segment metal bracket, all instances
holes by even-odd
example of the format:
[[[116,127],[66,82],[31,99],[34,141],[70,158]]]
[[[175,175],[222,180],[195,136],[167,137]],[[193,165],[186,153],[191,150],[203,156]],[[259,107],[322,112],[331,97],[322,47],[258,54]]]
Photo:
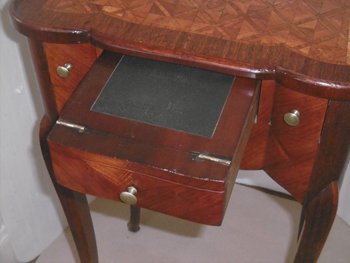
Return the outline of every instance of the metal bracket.
[[[80,133],[83,133],[84,132],[86,127],[84,126],[79,125],[69,122],[62,120],[58,120],[57,119],[56,124],[71,128],[76,130]]]
[[[215,156],[207,154],[201,153],[196,153],[193,159],[196,160],[204,160],[218,163],[226,166],[230,166],[231,164],[231,160],[222,158]]]

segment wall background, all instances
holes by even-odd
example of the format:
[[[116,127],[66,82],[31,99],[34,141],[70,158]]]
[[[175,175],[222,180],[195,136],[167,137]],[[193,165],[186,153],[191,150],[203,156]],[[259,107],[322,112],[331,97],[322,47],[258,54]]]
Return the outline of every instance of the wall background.
[[[62,211],[46,170],[40,152],[38,138],[38,127],[40,118],[43,114],[43,110],[28,46],[25,37],[17,33],[13,27],[9,18],[6,0],[0,0],[0,133],[0,262],[26,262],[32,260],[56,238],[62,231],[66,224]],[[261,171],[241,171],[239,175],[239,182],[261,186],[284,191]],[[340,202],[338,214],[350,224],[350,169],[348,169],[343,181],[340,197]]]
[[[0,222],[0,262],[27,262],[35,257],[60,234],[65,224],[65,220],[56,196],[52,194],[54,190],[41,157],[38,138],[38,130],[39,120],[43,113],[43,109],[38,92],[34,71],[26,39],[17,33],[13,27],[9,18],[7,6],[1,5],[0,34],[0,218],[3,218]]]

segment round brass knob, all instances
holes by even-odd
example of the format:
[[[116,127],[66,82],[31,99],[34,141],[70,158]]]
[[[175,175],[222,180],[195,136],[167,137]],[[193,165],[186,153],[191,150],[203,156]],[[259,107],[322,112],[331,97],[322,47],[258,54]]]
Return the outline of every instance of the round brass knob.
[[[125,203],[125,204],[132,205],[136,205],[137,201],[137,196],[136,198],[137,190],[135,187],[131,186],[129,187],[128,187],[127,191],[124,191],[120,193],[120,197],[121,201]]]
[[[56,70],[57,74],[62,78],[66,79],[69,75],[73,67],[71,64],[67,63],[62,66],[58,66]]]
[[[298,126],[300,122],[300,112],[297,110],[295,109],[290,112],[285,114],[284,115],[284,120],[287,125],[292,126]]]

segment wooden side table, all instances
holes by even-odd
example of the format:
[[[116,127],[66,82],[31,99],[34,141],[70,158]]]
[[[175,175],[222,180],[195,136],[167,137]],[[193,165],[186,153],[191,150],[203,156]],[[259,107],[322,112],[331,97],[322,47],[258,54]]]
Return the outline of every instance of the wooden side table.
[[[44,158],[65,212],[77,246],[81,262],[98,262],[96,245],[90,214],[85,196],[86,193],[130,203],[132,215],[130,230],[137,230],[139,207],[144,207],[197,222],[216,225],[221,223],[238,169],[263,169],[303,205],[299,231],[301,232],[299,247],[294,262],[316,262],[336,215],[338,195],[337,183],[348,160],[350,138],[350,72],[349,62],[350,5],[346,1],[309,1],[310,0],[280,1],[192,1],[159,0],[71,1],[70,0],[15,0],[12,2],[12,16],[18,30],[29,37],[46,111],[41,123],[40,135]],[[198,72],[198,79],[206,79],[211,74],[219,74],[222,77],[212,83],[221,83],[221,79],[232,78],[231,84],[218,111],[221,113],[214,120],[215,128],[208,133],[201,134],[176,127],[159,127],[158,124],[120,117],[93,109],[115,71],[128,56],[154,62],[160,69],[175,67],[175,73],[184,68]],[[201,117],[209,117],[204,109],[199,112]],[[197,76],[197,72],[180,76]],[[207,95],[217,99],[220,95]],[[157,75],[168,76],[167,73]]]

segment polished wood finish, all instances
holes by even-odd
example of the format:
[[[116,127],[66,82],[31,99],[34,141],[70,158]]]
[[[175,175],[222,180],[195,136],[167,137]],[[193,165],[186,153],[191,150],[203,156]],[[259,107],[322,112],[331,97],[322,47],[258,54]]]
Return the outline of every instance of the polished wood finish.
[[[294,262],[299,263],[305,262],[316,263],[319,256],[324,245],[336,215],[338,200],[338,187],[336,182],[333,182],[319,193],[304,207],[305,211],[305,220],[304,227],[296,256]]]
[[[329,101],[329,103],[321,136],[319,148],[309,183],[307,195],[303,203],[302,221],[305,217],[304,226],[304,228],[295,262],[316,262],[328,235],[335,217],[337,209],[338,197],[338,189],[337,182],[343,173],[349,158],[350,140],[348,135],[350,132],[349,116],[350,112],[350,102]]]
[[[349,35],[350,26],[349,3],[345,1],[321,0],[268,1],[244,0],[215,1],[135,0],[127,1],[13,0],[11,10],[14,22],[19,31],[32,38],[31,45],[46,111],[42,123],[41,140],[44,157],[74,236],[82,262],[97,262],[97,251],[87,204],[81,193],[90,192],[116,200],[118,191],[136,178],[147,181],[147,191],[154,191],[159,184],[168,188],[176,194],[192,192],[194,199],[200,195],[204,200],[199,199],[198,214],[190,209],[184,198],[174,207],[165,207],[170,198],[165,195],[164,203],[155,204],[156,197],[146,196],[143,201],[153,209],[200,222],[219,224],[218,214],[223,214],[233,186],[236,172],[239,168],[264,170],[304,206],[300,223],[303,230],[295,262],[316,262],[330,229],[336,212],[338,193],[336,184],[348,161],[350,124],[350,54]],[[158,60],[169,61],[236,75],[242,84],[261,83],[257,122],[250,133],[236,132],[232,125],[222,125],[217,144],[183,137],[172,137],[172,133],[160,133],[152,127],[146,128],[148,134],[145,139],[137,126],[123,120],[118,127],[109,124],[111,120],[87,114],[87,110],[98,90],[82,93],[80,87],[73,93],[82,77],[93,85],[99,86],[100,73],[89,69],[103,49],[123,54],[130,54]],[[176,139],[181,138],[183,143],[179,150],[185,152],[209,149],[233,160],[229,171],[214,165],[197,165],[195,169],[185,165],[180,169],[194,175],[189,177],[172,176],[166,171],[157,171],[156,176],[143,176],[155,171],[144,164],[153,164],[147,154],[151,145],[156,143],[158,148],[152,151],[153,160],[163,160],[162,165],[171,167],[164,157],[177,157],[184,164],[188,157],[167,151],[176,144]],[[71,59],[76,64],[82,63],[82,68],[73,84],[58,83],[53,70],[55,61],[61,57]],[[129,164],[115,159],[115,151],[125,159],[134,155],[135,144],[131,143],[126,128],[130,124],[143,150],[139,152],[142,168],[136,163]],[[64,116],[69,120],[90,127],[91,134],[80,135],[61,127],[52,128],[58,117]],[[289,127],[283,121],[283,115],[294,108],[301,111],[301,124],[296,127]],[[255,115],[251,114],[248,118],[235,117],[242,129],[250,130]],[[70,101],[80,91],[84,97],[84,107]],[[61,140],[50,142],[52,156],[48,153],[47,137],[49,132]],[[117,133],[126,139],[120,144],[116,143],[113,133]],[[208,169],[215,172],[217,177],[206,181]],[[131,222],[137,227],[138,216],[136,207]],[[234,112],[234,103],[228,106],[226,119]],[[95,182],[94,186],[86,181],[86,175]],[[204,214],[202,209],[207,209],[215,214]],[[236,145],[230,141],[233,137],[241,144]],[[83,139],[86,148],[78,141]],[[115,172],[121,173],[121,177],[116,177]],[[246,143],[245,154],[241,160]]]
[[[350,133],[350,102],[334,101],[330,101],[327,110],[323,129],[315,166],[314,166],[311,179],[309,185],[309,189],[306,202],[310,200],[321,191],[334,181],[337,181],[344,172],[347,164],[349,161],[350,139],[349,135]]]
[[[303,203],[305,196],[309,190],[308,186],[310,182],[311,174],[317,153],[322,128],[325,114],[329,100],[309,96],[285,88],[271,81],[263,81],[257,122],[252,131],[245,154],[244,158],[241,164],[241,169],[263,169],[278,183],[291,193],[295,200]],[[283,119],[284,114],[294,109],[299,110],[301,114],[300,119],[300,124],[295,127],[288,126]]]
[[[217,225],[221,223],[230,195],[243,151],[256,115],[256,109],[259,90],[259,80],[236,78],[212,137],[203,137],[121,118],[90,111],[91,107],[120,60],[120,56],[106,51],[98,60],[72,96],[60,116],[62,120],[86,126],[87,132],[79,133],[72,129],[58,125],[53,128],[48,138],[55,175],[59,183],[70,189],[77,191],[111,199],[119,200],[119,194],[132,185],[138,189],[138,206],[150,209],[201,223]],[[197,161],[194,156],[198,153],[206,153],[233,161],[230,166],[208,161]]]
[[[114,200],[119,201],[119,196],[122,191],[126,191],[128,186],[133,186],[138,190],[137,197],[137,202],[138,206],[161,212],[167,214],[205,224],[217,225],[221,224],[222,219],[224,212],[224,188],[225,184],[221,183],[221,187],[215,190],[195,187],[160,178],[159,172],[153,170],[148,171],[140,165],[137,173],[135,168],[126,167],[123,161],[94,154],[70,149],[66,147],[50,142],[50,149],[56,178],[60,184],[76,191]],[[192,182],[188,179],[184,179],[190,182]]]
[[[320,96],[341,99],[350,99],[349,51],[348,47],[349,23],[348,3],[344,1],[323,0],[319,1],[304,0],[268,2],[254,1],[206,1],[186,2],[179,4],[175,1],[125,1],[98,1],[14,0],[12,6],[12,15],[18,29],[29,36],[43,41],[62,43],[93,42],[103,48],[119,52],[195,65],[247,77],[274,78],[296,90]],[[291,81],[295,85],[289,85]]]
[[[44,48],[47,59],[50,77],[53,88],[55,100],[58,111],[60,111],[81,80],[87,73],[95,61],[98,55],[95,47],[89,44],[76,44],[72,45],[44,43]],[[66,64],[72,64],[72,69],[68,77],[65,79],[59,76],[56,71],[57,67],[65,65]]]

